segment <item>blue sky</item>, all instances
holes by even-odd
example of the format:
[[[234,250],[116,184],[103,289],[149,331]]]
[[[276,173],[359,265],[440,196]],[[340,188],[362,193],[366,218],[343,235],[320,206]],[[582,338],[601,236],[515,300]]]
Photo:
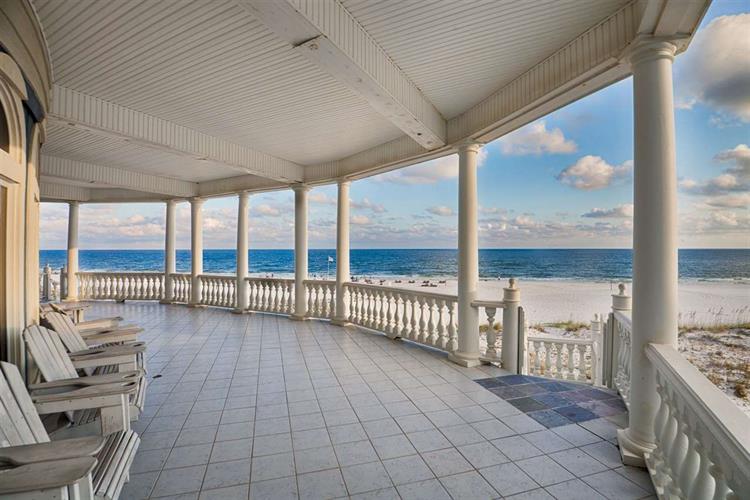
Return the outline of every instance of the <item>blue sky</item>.
[[[626,248],[631,246],[633,125],[632,120],[632,80],[626,79],[561,109],[484,147],[479,171],[480,245],[484,247]],[[674,69],[678,177],[680,181],[680,246],[685,247],[750,247],[750,82],[750,0],[715,0],[688,52],[676,59]],[[456,248],[457,158],[453,156],[352,183],[352,248]],[[82,205],[80,233],[82,248],[161,248],[163,244],[164,204],[132,204],[128,205]],[[293,197],[291,191],[251,195],[250,240],[251,248],[291,248],[293,244]],[[230,248],[235,246],[236,198],[210,199],[204,206],[204,243],[207,248]],[[310,194],[310,246],[314,249],[335,247],[335,185],[314,188]],[[65,248],[67,206],[46,203],[42,205],[42,248]],[[189,208],[185,202],[178,207],[178,247],[189,248]]]

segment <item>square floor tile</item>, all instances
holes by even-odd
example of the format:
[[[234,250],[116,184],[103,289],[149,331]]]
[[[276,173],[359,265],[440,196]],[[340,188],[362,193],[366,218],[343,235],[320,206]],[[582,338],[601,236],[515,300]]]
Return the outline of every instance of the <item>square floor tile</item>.
[[[277,434],[266,436],[255,437],[253,451],[253,456],[260,456],[288,452],[292,450],[292,443],[291,434],[288,433],[284,434]]]
[[[415,454],[416,450],[407,438],[406,435],[401,434],[399,435],[382,437],[371,440],[374,447],[378,455],[382,460]]]
[[[298,497],[296,477],[286,477],[277,479],[255,482],[254,477],[250,487],[250,498],[253,500],[296,500]]]
[[[580,449],[574,448],[553,453],[548,456],[554,460],[578,477],[608,470],[606,466]]]
[[[349,493],[353,494],[376,490],[393,486],[388,474],[383,466],[380,462],[370,462],[370,463],[355,465],[347,467],[343,467],[341,470]]]
[[[281,453],[283,454],[270,455],[252,458],[252,468],[251,479],[253,482],[279,478],[289,476],[295,475],[294,457],[292,453]]]
[[[553,410],[549,409],[549,410],[534,411],[527,413],[527,415],[542,425],[548,428],[552,428],[567,425],[572,423],[570,420]]]
[[[642,498],[649,493],[636,484],[618,474],[611,470],[580,478],[586,483],[598,492],[608,498],[612,499],[625,500]]]
[[[316,500],[343,497],[347,495],[347,491],[340,470],[338,469],[331,469],[322,471],[299,475],[297,478],[300,499]]]
[[[333,449],[330,445],[325,447],[300,450],[295,450],[294,454],[297,473],[304,473],[311,472],[333,468],[337,468],[339,464]]]
[[[353,423],[339,426],[329,427],[328,432],[332,443],[335,444],[358,441],[369,438],[368,437],[360,423]]]
[[[435,475],[440,477],[474,470],[471,464],[461,455],[457,449],[453,448],[427,452],[422,454],[423,458]]]
[[[442,484],[436,479],[406,484],[397,486],[398,493],[403,500],[451,500],[450,496],[444,488]]]
[[[565,406],[567,407],[556,408],[553,410],[573,422],[579,423],[599,418],[599,416],[588,410],[577,405]]]
[[[491,441],[492,444],[511,460],[519,460],[544,454],[543,452],[521,436],[511,436],[509,437],[503,438]]]
[[[498,494],[477,471],[471,471],[463,473],[440,478],[441,482],[454,500],[472,500],[480,498],[496,498]]]
[[[206,465],[165,470],[160,474],[152,493],[155,496],[162,496],[182,494],[200,490],[204,475],[206,471]]]
[[[250,459],[239,460],[209,464],[207,468],[205,478],[203,484],[203,489],[213,489],[242,484],[250,482],[251,464]]]
[[[547,406],[547,408],[555,408],[560,407],[567,406],[571,404],[571,400],[558,393],[543,393],[532,396],[532,400],[533,399]]]
[[[539,456],[515,462],[524,472],[542,486],[546,486],[576,478],[571,473],[547,456]]]
[[[329,434],[326,428],[320,428],[301,431],[296,431],[292,433],[292,445],[295,450],[302,450],[312,448],[316,448],[331,445]]]
[[[355,465],[379,460],[378,456],[368,439],[363,441],[359,441],[335,444],[334,449],[336,455],[339,463],[342,467],[351,465]]]
[[[559,500],[603,500],[607,499],[580,479],[574,479],[546,487],[546,490]]]
[[[545,430],[532,433],[524,434],[523,438],[530,442],[542,451],[547,454],[567,449],[573,448],[573,445],[550,430]]]
[[[450,442],[441,432],[436,429],[432,429],[430,430],[410,433],[406,434],[408,438],[419,453],[453,447]]]
[[[212,444],[202,444],[182,447],[177,447],[173,448],[167,461],[164,467],[167,469],[199,465],[208,463],[211,452]]]
[[[250,457],[252,452],[252,447],[253,443],[252,439],[242,439],[240,440],[226,441],[216,442],[213,447],[210,459],[211,462],[217,462],[241,459]]]
[[[403,457],[382,461],[394,485],[396,485],[426,480],[435,477],[427,465],[419,455],[412,455]]]
[[[513,463],[506,463],[497,465],[482,469],[479,472],[491,486],[503,496],[507,496],[538,488],[538,484]]]
[[[471,464],[474,468],[478,469],[502,463],[506,463],[510,460],[491,443],[485,441],[479,443],[471,444],[459,447],[458,450]]]

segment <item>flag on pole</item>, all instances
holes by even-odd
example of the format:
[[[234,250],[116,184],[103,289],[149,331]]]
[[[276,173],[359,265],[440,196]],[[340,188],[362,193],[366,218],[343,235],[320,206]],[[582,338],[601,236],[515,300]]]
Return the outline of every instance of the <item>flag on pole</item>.
[[[328,262],[330,263],[334,262],[334,258],[332,256],[328,256]]]

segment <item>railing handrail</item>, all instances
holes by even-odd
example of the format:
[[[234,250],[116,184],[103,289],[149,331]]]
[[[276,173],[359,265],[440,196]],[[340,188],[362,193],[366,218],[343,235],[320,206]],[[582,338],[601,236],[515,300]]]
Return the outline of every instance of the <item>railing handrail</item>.
[[[236,280],[236,275],[230,275],[210,274],[200,274],[199,277],[200,278],[217,279],[221,279]]]
[[[335,285],[336,281],[335,280],[315,279],[307,279],[303,280],[304,285],[305,284],[309,284],[328,285]]]
[[[595,341],[592,339],[579,339],[575,338],[555,337],[549,337],[538,336],[534,337],[527,337],[527,342],[541,342],[558,343],[562,343],[574,345],[593,345]]]
[[[165,274],[163,272],[153,271],[80,271],[75,274],[82,276],[105,275],[125,276],[140,275],[158,276],[162,276]]]
[[[245,280],[247,282],[271,282],[290,283],[294,283],[296,280],[289,278],[273,278],[267,277],[269,278],[263,277],[246,277]]]
[[[627,330],[632,331],[632,320],[629,311],[624,311],[616,310],[612,312],[616,319],[625,326]]]
[[[355,282],[345,282],[343,287],[356,287],[374,290],[393,292],[397,293],[417,295],[435,299],[452,301],[454,302],[458,300],[457,295],[428,292],[420,290],[407,288],[399,288],[381,285],[368,284]]]
[[[719,389],[671,345],[661,344],[649,344],[645,351],[647,357],[661,375],[677,388],[677,392],[697,415],[700,420],[712,434],[712,440],[720,446],[723,455],[735,463],[744,476],[746,481],[750,478],[750,418]]]
[[[475,308],[492,308],[501,309],[505,307],[504,301],[480,300],[472,301],[471,306]]]

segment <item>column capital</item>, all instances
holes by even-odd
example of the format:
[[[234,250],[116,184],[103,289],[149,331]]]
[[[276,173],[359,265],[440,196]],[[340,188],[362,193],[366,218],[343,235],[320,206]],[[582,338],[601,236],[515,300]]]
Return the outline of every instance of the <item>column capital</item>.
[[[677,48],[674,42],[667,38],[653,37],[640,37],[633,42],[626,50],[624,56],[630,63],[634,67],[641,63],[659,59],[666,59],[673,61]]]
[[[352,182],[351,179],[345,178],[339,178],[341,179],[337,179],[337,185],[351,185]]]
[[[204,198],[196,197],[192,197],[194,198],[189,198],[189,200],[188,201],[193,205],[201,206],[205,201],[205,199]]]
[[[295,184],[291,185],[291,189],[296,192],[307,192],[311,189],[310,185],[298,183],[300,184]]]
[[[467,151],[478,152],[485,143],[471,139],[467,139],[453,145],[458,152]]]
[[[67,202],[69,206],[74,207],[72,206],[76,207],[80,206],[80,202],[76,200],[71,200]]]
[[[238,199],[249,199],[249,197],[250,193],[247,191],[241,191],[237,193]]]
[[[165,200],[165,204],[169,205],[173,205],[173,206],[177,204],[179,200],[175,199],[176,198],[173,198]]]

